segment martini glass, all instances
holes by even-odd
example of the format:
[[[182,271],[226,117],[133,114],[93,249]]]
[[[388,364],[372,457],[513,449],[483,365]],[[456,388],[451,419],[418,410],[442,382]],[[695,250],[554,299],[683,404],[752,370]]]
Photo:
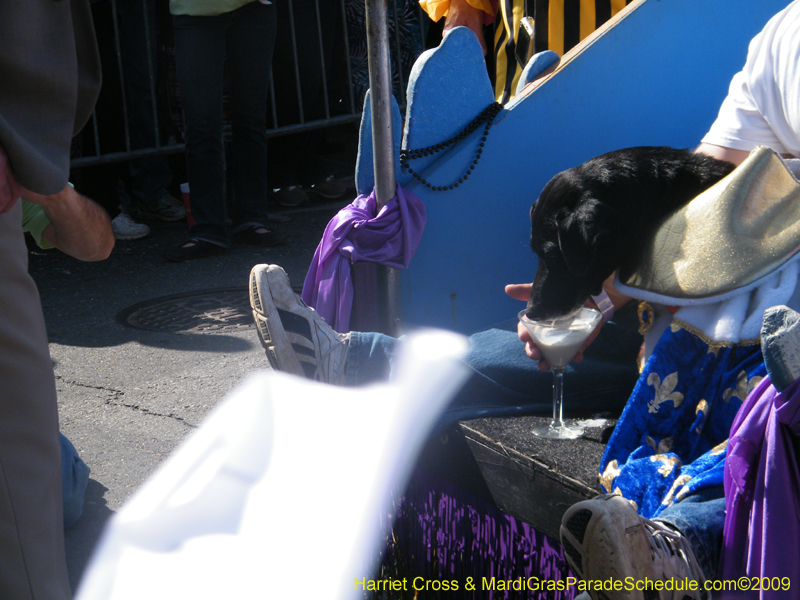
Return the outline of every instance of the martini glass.
[[[568,426],[563,421],[563,374],[564,370],[602,318],[602,313],[593,309],[584,307],[573,313],[561,318],[542,320],[532,320],[527,317],[524,310],[519,313],[519,319],[527,330],[551,368],[553,375],[553,419],[549,425],[536,427],[532,430],[535,436],[551,439],[574,439],[580,437],[584,431],[582,427]]]

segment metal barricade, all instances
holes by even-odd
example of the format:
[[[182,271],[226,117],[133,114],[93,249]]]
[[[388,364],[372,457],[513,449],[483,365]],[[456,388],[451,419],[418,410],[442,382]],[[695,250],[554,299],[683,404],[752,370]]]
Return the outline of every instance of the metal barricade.
[[[103,47],[104,85],[115,89],[105,90],[112,100],[107,102],[105,118],[98,118],[99,105],[73,154],[71,166],[77,168],[128,161],[137,158],[183,152],[179,99],[173,80],[174,66],[171,41],[171,20],[166,11],[166,4],[152,0],[104,0],[111,8],[104,22],[96,22],[99,38],[103,33],[108,43]],[[273,0],[278,10],[282,39],[289,39],[291,51],[276,47],[267,119],[269,138],[356,122],[360,119],[364,94],[368,85],[364,0]],[[415,0],[388,0],[388,11],[394,95],[403,107],[408,69],[424,47],[427,19]],[[319,79],[315,96],[309,99],[307,80],[310,73]],[[151,114],[149,126],[141,127],[141,111]],[[173,115],[165,123],[165,112]]]

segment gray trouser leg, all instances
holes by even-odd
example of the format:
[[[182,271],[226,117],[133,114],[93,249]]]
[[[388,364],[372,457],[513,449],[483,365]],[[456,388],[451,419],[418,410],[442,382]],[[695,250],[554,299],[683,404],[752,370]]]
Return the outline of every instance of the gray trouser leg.
[[[67,574],[64,551],[59,437],[55,385],[44,322],[38,292],[27,271],[27,253],[21,228],[21,208],[18,201],[11,211],[0,215],[0,598],[19,600],[68,599],[71,595]]]

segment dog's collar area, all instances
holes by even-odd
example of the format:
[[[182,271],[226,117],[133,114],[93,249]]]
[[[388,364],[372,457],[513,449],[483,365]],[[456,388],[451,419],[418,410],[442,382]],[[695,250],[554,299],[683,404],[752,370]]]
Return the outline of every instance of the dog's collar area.
[[[591,297],[600,312],[602,313],[604,322],[610,321],[614,314],[615,310],[614,305],[608,294],[604,289],[599,295],[592,295]]]

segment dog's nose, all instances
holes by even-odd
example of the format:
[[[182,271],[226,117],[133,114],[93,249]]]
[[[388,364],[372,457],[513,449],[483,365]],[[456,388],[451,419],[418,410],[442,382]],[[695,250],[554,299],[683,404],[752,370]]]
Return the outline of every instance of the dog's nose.
[[[530,298],[528,301],[525,312],[527,317],[532,320],[540,320],[554,317],[552,310],[548,310],[542,303]]]
[[[525,312],[527,317],[532,320],[540,320],[552,317],[554,312],[558,312],[553,309],[542,295],[538,286],[534,283],[527,303]]]
[[[525,312],[527,317],[532,320],[545,320],[563,317],[573,313],[581,307],[585,302],[582,300],[574,304],[548,301],[544,299],[540,300],[532,296],[528,301]]]

